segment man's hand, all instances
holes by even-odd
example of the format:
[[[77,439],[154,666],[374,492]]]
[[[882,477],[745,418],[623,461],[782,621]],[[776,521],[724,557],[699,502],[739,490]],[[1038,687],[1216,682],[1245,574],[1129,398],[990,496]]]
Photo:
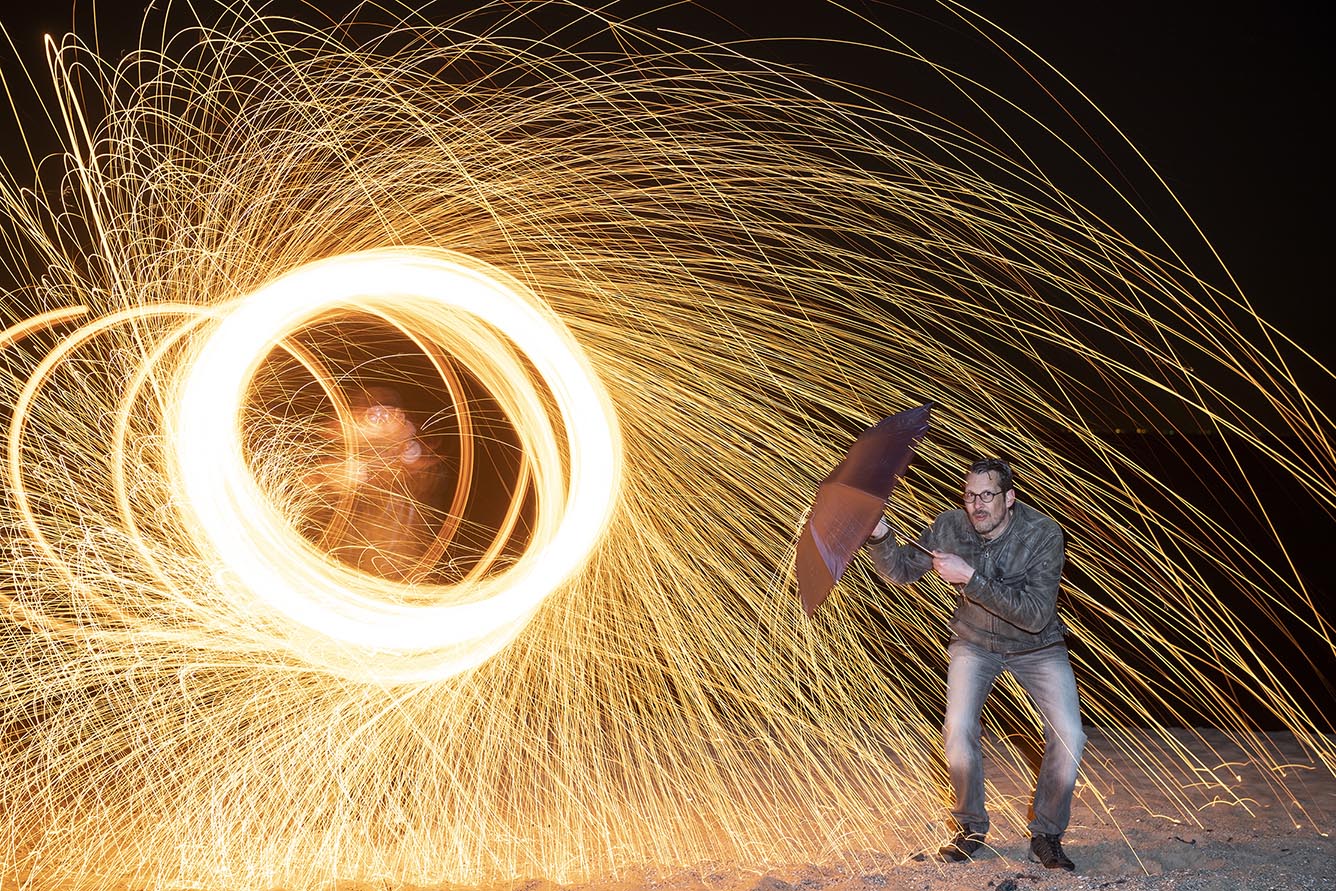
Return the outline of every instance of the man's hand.
[[[868,540],[869,543],[876,544],[882,541],[891,534],[892,530],[883,515],[879,520]]]
[[[933,568],[943,580],[952,585],[965,585],[973,576],[975,571],[973,566],[958,555],[934,550]]]

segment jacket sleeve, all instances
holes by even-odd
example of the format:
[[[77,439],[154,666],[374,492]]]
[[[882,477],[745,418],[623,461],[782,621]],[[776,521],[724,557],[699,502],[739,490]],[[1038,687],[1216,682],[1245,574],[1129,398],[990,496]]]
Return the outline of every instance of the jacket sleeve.
[[[1057,601],[1065,556],[1065,541],[1063,531],[1055,524],[1046,524],[1037,530],[1031,544],[1020,553],[1001,578],[987,579],[977,571],[960,591],[963,595],[1005,621],[1031,633],[1038,633],[1048,626],[1056,613]]]
[[[897,537],[893,533],[880,542],[868,545],[868,549],[873,561],[874,568],[881,577],[891,583],[906,584],[918,581],[932,566],[932,559],[909,545],[900,546],[895,543]]]

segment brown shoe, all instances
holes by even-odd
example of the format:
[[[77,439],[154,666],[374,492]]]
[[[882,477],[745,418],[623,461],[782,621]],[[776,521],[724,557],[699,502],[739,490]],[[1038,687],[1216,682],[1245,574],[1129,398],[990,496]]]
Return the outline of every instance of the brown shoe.
[[[1030,847],[1032,861],[1040,863],[1048,869],[1062,869],[1068,871],[1075,871],[1075,864],[1065,853],[1062,848],[1059,835],[1037,834],[1032,837]]]
[[[985,834],[974,831],[969,825],[958,825],[957,832],[952,840],[938,849],[939,859],[949,862],[959,862],[969,860],[984,846]]]

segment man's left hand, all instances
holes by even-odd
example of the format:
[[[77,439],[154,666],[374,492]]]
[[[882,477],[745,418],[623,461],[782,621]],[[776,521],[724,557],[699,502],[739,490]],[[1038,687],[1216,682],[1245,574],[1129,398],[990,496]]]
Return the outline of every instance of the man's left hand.
[[[961,585],[967,584],[974,574],[974,567],[958,555],[944,552],[934,551],[933,568],[943,580],[950,584]]]

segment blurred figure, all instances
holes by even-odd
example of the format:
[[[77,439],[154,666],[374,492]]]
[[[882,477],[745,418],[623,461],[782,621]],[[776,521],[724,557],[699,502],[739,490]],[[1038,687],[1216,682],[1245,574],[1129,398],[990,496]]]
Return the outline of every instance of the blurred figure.
[[[441,484],[441,459],[419,436],[403,405],[402,398],[394,388],[376,386],[349,393],[350,423],[345,423],[337,413],[324,425],[330,453],[307,481],[319,489],[320,516],[314,518],[322,531],[321,544],[344,564],[385,579],[410,582],[424,577],[432,568],[422,563],[440,525],[433,503]]]

